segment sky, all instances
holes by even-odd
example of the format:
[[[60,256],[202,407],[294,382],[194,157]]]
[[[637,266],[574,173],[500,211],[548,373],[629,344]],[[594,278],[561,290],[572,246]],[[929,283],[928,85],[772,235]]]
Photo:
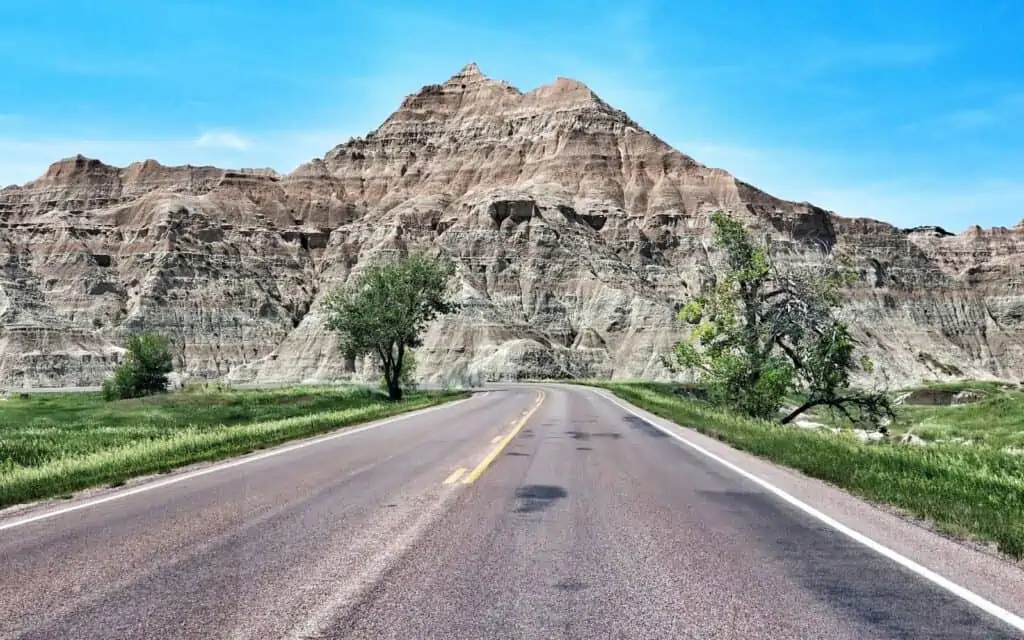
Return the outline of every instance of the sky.
[[[1015,0],[887,1],[716,1],[456,2],[227,1],[3,0],[0,44],[0,185],[27,183],[58,159],[79,153],[121,166],[152,157],[166,164],[212,164],[225,167],[269,167],[285,173],[347,139],[373,130],[410,94],[426,84],[442,82],[472,60],[490,77],[506,80],[525,91],[563,76],[578,79],[656,135],[704,164],[721,168],[778,197],[814,203],[843,215],[875,217],[903,227],[933,224],[958,232],[970,226],[1012,226],[1024,217],[1024,4]]]

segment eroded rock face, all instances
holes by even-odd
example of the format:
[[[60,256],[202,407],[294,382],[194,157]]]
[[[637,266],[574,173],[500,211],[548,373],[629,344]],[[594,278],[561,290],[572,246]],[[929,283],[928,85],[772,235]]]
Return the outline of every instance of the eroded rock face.
[[[320,301],[326,292],[345,283],[364,266],[421,248],[455,259],[461,313],[436,321],[418,355],[420,373],[430,382],[465,375],[499,378],[579,376],[632,378],[666,376],[659,359],[680,333],[673,314],[686,297],[708,285],[717,254],[710,250],[709,215],[718,208],[730,211],[771,242],[781,259],[798,265],[829,253],[846,258],[861,273],[846,310],[866,350],[892,382],[960,376],[1024,379],[1024,226],[950,234],[932,227],[904,231],[874,220],[843,218],[809,204],[781,201],[673,149],[576,81],[564,79],[526,93],[486,77],[472,64],[441,85],[429,85],[405,101],[377,130],[341,145],[283,177],[269,170],[224,170],[211,167],[164,167],[152,159],[119,169],[81,156],[59,161],[34,183],[0,190],[0,386],[98,384],[116,364],[125,333],[144,328],[166,332],[176,344],[177,366],[188,376],[265,382],[345,378],[364,373],[363,363],[345,362],[322,324]]]

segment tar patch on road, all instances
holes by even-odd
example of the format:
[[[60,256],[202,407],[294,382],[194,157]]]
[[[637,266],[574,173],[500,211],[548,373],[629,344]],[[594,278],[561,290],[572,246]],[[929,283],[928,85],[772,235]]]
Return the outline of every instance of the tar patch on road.
[[[556,589],[569,592],[577,592],[589,588],[587,584],[573,578],[561,580],[554,585]]]
[[[646,436],[658,438],[666,438],[669,436],[664,432],[656,427],[648,421],[635,416],[626,416],[622,418],[630,427]]]
[[[566,491],[561,487],[549,485],[526,485],[516,489],[515,496],[517,500],[516,513],[532,513],[544,510],[556,501],[566,497]]]
[[[592,438],[619,439],[622,437],[620,433],[614,432],[599,432],[593,433],[581,431],[568,431],[565,433],[575,440],[588,440]]]

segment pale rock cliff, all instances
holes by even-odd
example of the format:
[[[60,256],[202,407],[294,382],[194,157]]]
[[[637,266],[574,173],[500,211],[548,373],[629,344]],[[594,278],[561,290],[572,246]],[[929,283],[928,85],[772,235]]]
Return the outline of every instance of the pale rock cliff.
[[[320,299],[368,264],[421,248],[455,259],[461,313],[434,322],[418,356],[420,375],[434,382],[468,375],[495,378],[570,376],[633,378],[666,376],[659,359],[679,335],[674,312],[687,296],[707,285],[717,256],[710,246],[709,213],[729,210],[772,243],[781,259],[797,265],[829,253],[849,260],[861,273],[846,310],[866,351],[890,382],[963,376],[1024,379],[1024,225],[951,235],[938,228],[903,230],[873,220],[843,218],[812,205],[779,200],[673,149],[577,81],[564,79],[526,93],[485,76],[472,64],[443,84],[426,86],[366,137],[350,140],[283,177],[269,170],[224,170],[211,167],[165,167],[150,159],[121,169],[79,156],[57,162],[36,182],[0,190],[0,386],[97,385],[116,365],[126,333],[143,328],[165,332],[174,340],[178,368],[191,377],[273,382],[344,378],[364,374],[362,363],[345,362],[322,323]]]

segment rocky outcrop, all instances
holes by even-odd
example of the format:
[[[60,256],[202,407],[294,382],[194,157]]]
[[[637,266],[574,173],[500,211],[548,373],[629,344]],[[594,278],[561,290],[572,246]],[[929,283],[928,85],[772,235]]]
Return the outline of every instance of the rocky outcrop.
[[[844,218],[806,203],[782,201],[669,147],[577,81],[567,79],[524,93],[469,66],[443,84],[426,86],[367,136],[350,140],[283,177],[269,170],[224,170],[211,167],[165,167],[150,159],[121,169],[79,156],[57,162],[36,182],[0,190],[0,386],[97,384],[115,365],[126,333],[144,328],[162,331],[174,340],[178,367],[190,376],[264,382],[344,378],[363,373],[362,363],[345,362],[323,326],[319,300],[368,265],[413,250],[430,250],[455,260],[461,312],[433,324],[418,357],[420,374],[432,381],[467,375],[490,377],[664,377],[660,357],[679,335],[674,312],[686,297],[706,286],[718,256],[710,248],[709,213],[730,210],[771,243],[779,258],[797,265],[827,254],[844,259],[861,273],[845,311],[883,375],[896,382],[962,376],[1024,379],[1024,226],[950,234],[937,227],[902,230],[874,220]]]

